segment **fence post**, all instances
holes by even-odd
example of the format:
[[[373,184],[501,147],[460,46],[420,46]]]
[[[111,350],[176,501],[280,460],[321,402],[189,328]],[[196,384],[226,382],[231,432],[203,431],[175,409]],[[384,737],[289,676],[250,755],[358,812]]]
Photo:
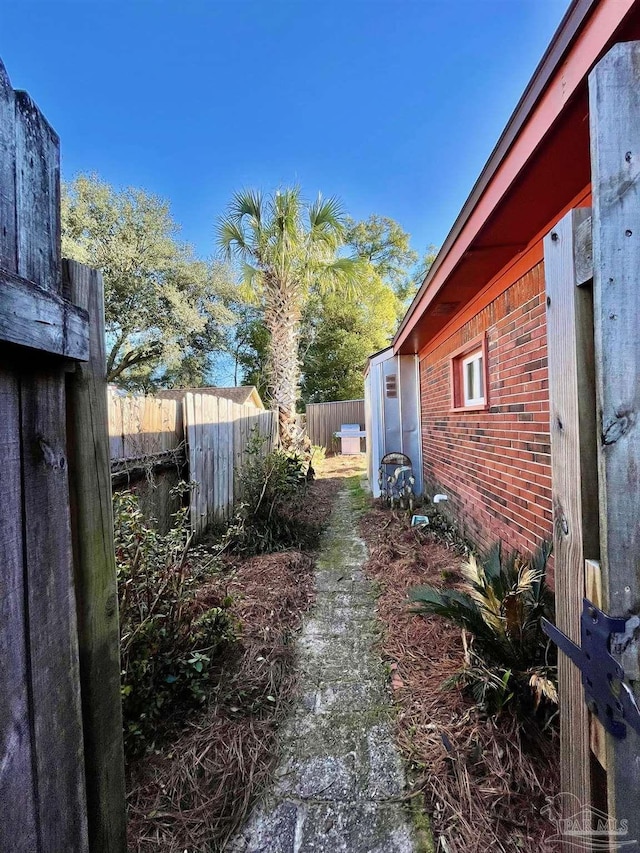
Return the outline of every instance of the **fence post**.
[[[581,641],[580,617],[585,589],[585,558],[598,558],[598,527],[593,326],[593,301],[590,287],[578,287],[581,257],[578,236],[581,227],[590,225],[590,208],[581,208],[568,212],[544,239],[544,260],[546,285],[552,479],[552,500],[554,516],[554,559],[556,598],[556,624],[578,645]],[[590,715],[585,702],[580,671],[560,652],[558,663],[560,710],[560,749],[561,791],[573,795],[585,808],[594,804],[596,767],[590,750]],[[600,778],[600,806],[605,806],[604,780]],[[567,808],[576,812],[575,800],[570,805],[565,797]],[[579,849],[592,850],[586,841]]]
[[[594,315],[596,358],[596,377],[602,584],[603,608],[613,616],[627,617],[640,611],[640,426],[637,419],[640,411],[640,288],[638,284],[640,260],[640,42],[617,43],[596,66],[589,76],[592,184],[593,198]],[[640,849],[640,736],[628,726],[625,740],[607,739],[609,812],[617,821],[628,820],[626,840],[633,839],[637,843],[628,849]],[[636,688],[640,677],[637,630],[623,643],[621,658],[628,681]]]
[[[90,361],[78,366],[70,378],[68,390],[69,464],[73,535],[74,568],[78,622],[80,671],[88,813],[89,847],[91,853],[126,853],[125,797],[120,675],[118,604],[114,550],[108,422],[103,291],[102,279],[98,272],[73,261],[64,261],[64,272],[72,301],[88,311],[90,320]]]

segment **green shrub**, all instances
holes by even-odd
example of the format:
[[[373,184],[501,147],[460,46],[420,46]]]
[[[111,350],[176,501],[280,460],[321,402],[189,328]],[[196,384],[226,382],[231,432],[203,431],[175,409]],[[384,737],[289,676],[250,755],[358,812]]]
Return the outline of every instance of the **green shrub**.
[[[289,548],[308,547],[317,543],[320,531],[318,524],[307,522],[301,515],[301,501],[306,491],[308,464],[300,455],[288,453],[278,449],[265,453],[264,448],[265,439],[255,434],[250,440],[246,451],[247,457],[241,475],[241,501],[236,508],[236,516],[228,531],[227,538],[228,547],[232,550],[248,554],[268,553]]]
[[[541,620],[543,616],[553,620],[553,597],[544,579],[550,548],[544,544],[529,561],[514,553],[504,556],[500,546],[494,547],[482,561],[471,555],[463,567],[464,589],[439,590],[429,586],[422,586],[411,590],[410,595],[418,613],[439,615],[462,627],[465,647],[465,667],[448,682],[460,684],[469,689],[482,709],[491,714],[498,713],[508,706],[527,716],[538,713],[543,717],[551,716],[557,703],[556,674],[556,649],[542,631]]]
[[[234,639],[234,625],[228,610],[231,601],[223,598],[212,607],[200,607],[194,594],[204,579],[204,573],[189,561],[190,534],[187,521],[188,509],[183,507],[173,517],[174,525],[167,535],[161,535],[145,524],[135,495],[125,491],[114,495],[114,524],[121,634],[121,687],[123,707],[125,748],[129,757],[142,753],[157,735],[159,723],[165,724],[203,702],[207,696],[207,676],[212,660],[221,646]],[[176,491],[180,496],[190,487],[180,483]]]

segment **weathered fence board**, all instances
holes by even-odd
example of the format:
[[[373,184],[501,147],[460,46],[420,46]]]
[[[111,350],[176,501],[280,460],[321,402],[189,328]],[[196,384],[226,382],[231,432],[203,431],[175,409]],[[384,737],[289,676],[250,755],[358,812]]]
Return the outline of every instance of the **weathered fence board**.
[[[264,452],[271,450],[277,444],[277,418],[274,412],[257,410],[253,407],[239,405],[229,400],[206,394],[186,393],[183,400],[185,432],[188,450],[190,477],[197,485],[192,494],[190,508],[191,529],[200,537],[210,525],[223,522],[228,519],[240,495],[241,474],[249,443],[256,432],[264,439]]]
[[[594,312],[598,425],[598,445],[602,590],[604,609],[613,616],[626,617],[637,613],[640,600],[640,491],[639,482],[640,438],[640,337],[638,333],[640,313],[640,290],[637,279],[640,268],[640,195],[637,188],[640,175],[640,41],[616,44],[592,71],[589,78],[593,219]],[[640,736],[628,726],[625,740],[606,739],[610,813],[617,821],[628,820],[628,838],[640,842]],[[622,660],[627,677],[637,692],[640,675],[638,642],[635,632],[624,648]]]
[[[16,203],[17,274],[51,293],[62,295],[60,246],[60,162],[58,137],[26,92],[15,91]]]
[[[0,340],[77,360],[86,360],[88,356],[88,319],[85,311],[67,302],[56,294],[36,288],[29,282],[0,269]]]
[[[16,202],[15,166],[16,162],[15,139],[15,99],[12,87],[1,60],[0,61],[0,223],[0,268],[17,273]]]
[[[43,853],[57,853],[61,850],[83,850],[86,846],[86,810],[75,599],[72,580],[72,557],[67,474],[65,380],[63,369],[53,367],[46,371],[38,365],[37,371],[23,374],[21,385],[21,425],[23,448],[23,486],[24,526],[29,533],[25,542],[25,565],[29,580],[27,594],[30,657],[33,747],[37,781],[38,822]]]
[[[0,755],[2,759],[2,771],[0,775],[0,800],[5,821],[9,822],[9,833],[5,836],[0,827],[0,841],[6,837],[20,853],[39,849],[36,834],[36,807],[31,755],[32,749],[29,716],[28,663],[26,641],[25,583],[23,563],[23,534],[19,394],[19,385],[15,376],[0,366],[0,453],[3,459],[2,496],[0,503],[0,564],[2,568],[2,585],[0,593],[0,679],[5,688],[0,691]]]
[[[21,373],[21,409],[23,505],[26,535],[24,555],[27,587],[33,763],[36,779],[39,842],[42,853],[87,848],[85,785],[76,620],[67,461],[65,374],[63,366],[50,358],[27,368]],[[16,227],[18,274],[56,297],[62,296],[60,245],[59,145],[56,135],[26,93],[16,92]]]
[[[24,574],[21,443],[20,438],[20,387],[17,375],[1,366],[0,371],[0,402],[2,414],[0,421],[0,451],[4,460],[3,479],[3,498],[0,502],[0,558],[3,569],[3,586],[0,595],[0,672],[3,684],[13,688],[0,691],[0,751],[3,771],[0,775],[0,801],[8,818],[6,828],[0,830],[0,842],[14,843],[18,851],[38,849],[35,789],[32,761],[32,744],[30,728],[29,681],[27,646],[26,580]],[[17,256],[15,186],[15,98],[10,82],[0,61],[0,212],[2,219],[0,230],[0,267],[17,272]]]
[[[183,401],[183,412],[185,428],[185,437],[187,444],[189,459],[197,452],[197,437],[198,421],[195,414],[195,401],[193,395],[186,395]],[[198,518],[198,493],[197,491],[191,495],[190,506],[190,526],[193,531],[199,529]]]
[[[230,409],[233,404],[224,398],[219,400],[219,420],[221,457],[221,510],[224,516],[233,508],[233,491],[230,487],[232,475],[233,455],[233,437],[231,415]]]
[[[365,415],[364,400],[356,400],[308,404],[306,410],[306,432],[313,445],[325,447],[329,453],[339,450],[339,440],[333,435],[340,430],[342,424],[351,423],[358,423],[363,430],[365,426]]]
[[[581,640],[580,616],[585,588],[585,558],[598,558],[598,526],[592,296],[589,288],[578,287],[578,268],[582,244],[578,239],[578,232],[584,222],[590,222],[590,209],[584,208],[570,211],[544,239],[544,253],[547,305],[547,334],[549,358],[549,376],[551,455],[553,476],[552,491],[554,518],[554,558],[556,597],[556,624],[578,645]],[[592,781],[593,765],[590,747],[590,714],[585,704],[581,672],[561,653],[558,660],[560,704],[561,791],[576,796],[578,803],[593,803]],[[592,850],[586,842],[578,842],[577,849]]]
[[[128,459],[133,460],[168,452],[179,448],[183,440],[182,408],[179,402],[169,399],[161,399],[150,396],[121,395],[114,389],[110,387],[108,404],[109,414],[109,432],[110,454],[112,460]]]
[[[107,460],[106,405],[95,411],[94,428],[80,436],[81,410],[73,409],[91,365],[70,371],[69,359],[84,362],[89,356],[88,342],[102,340],[102,328],[91,328],[87,307],[71,301],[62,283],[60,251],[59,144],[56,135],[26,93],[14,92],[0,63],[0,361],[0,450],[3,456],[3,499],[0,503],[0,673],[5,690],[0,691],[0,849],[20,853],[86,853],[89,848],[84,746],[86,736],[90,800],[99,786],[112,790],[123,768],[117,764],[119,741],[118,637],[112,630],[93,658],[103,676],[105,662],[112,661],[111,692],[82,690],[77,638],[92,630],[92,615],[78,627],[74,571],[84,561],[94,584],[104,579],[95,557],[98,550],[110,555],[113,539],[103,520],[109,511],[108,495],[100,508],[101,523],[88,524],[98,477],[91,481],[98,459]],[[99,816],[111,825],[106,836],[91,835],[91,853],[125,853],[122,795],[119,832],[114,811]],[[116,607],[112,554],[111,592],[93,587],[89,596],[96,621],[110,617]],[[111,759],[101,763],[91,751],[92,726],[106,724],[115,733]],[[90,706],[83,721],[81,695]],[[104,366],[96,374],[104,392]],[[81,467],[81,482],[69,483]],[[83,621],[88,612],[80,602]],[[95,808],[105,808],[104,799]]]
[[[71,300],[88,311],[90,322],[90,358],[87,364],[78,365],[68,384],[69,428],[69,462],[74,540],[75,585],[78,616],[79,652],[87,794],[89,844],[91,850],[117,853],[126,849],[126,817],[120,681],[118,602],[115,559],[113,543],[112,495],[109,450],[103,287],[101,274],[78,263],[65,261],[62,268]]]

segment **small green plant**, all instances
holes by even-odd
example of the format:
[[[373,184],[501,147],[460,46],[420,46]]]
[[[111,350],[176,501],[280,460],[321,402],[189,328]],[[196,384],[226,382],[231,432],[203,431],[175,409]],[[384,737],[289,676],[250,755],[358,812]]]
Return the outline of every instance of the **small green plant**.
[[[188,508],[182,507],[173,517],[174,524],[167,535],[160,535],[145,523],[135,495],[125,490],[114,495],[114,525],[121,635],[121,686],[123,709],[125,748],[129,757],[140,754],[155,740],[160,724],[204,702],[207,696],[207,675],[213,659],[222,645],[234,640],[234,624],[229,612],[230,599],[219,600],[215,606],[204,608],[198,605],[195,593],[205,576],[198,563],[189,561],[190,534],[188,524]],[[181,497],[190,487],[183,483],[176,486],[175,497]]]
[[[526,715],[539,712],[544,716],[551,716],[557,703],[555,648],[542,631],[541,618],[545,616],[553,621],[553,597],[544,579],[550,547],[544,544],[529,561],[515,552],[504,556],[500,546],[495,546],[483,560],[471,555],[463,566],[464,583],[462,590],[450,589],[441,590],[428,586],[416,587],[409,593],[418,613],[440,615],[462,628],[465,651],[465,667],[447,683],[458,683],[469,689],[480,707],[493,715],[509,706]]]
[[[311,462],[310,462],[316,470],[325,460],[326,458],[326,447],[317,445],[312,445],[309,450]]]
[[[242,501],[237,505],[235,520],[228,530],[227,541],[229,549],[247,554],[267,553],[288,548],[307,547],[316,544],[320,531],[319,526],[305,520],[299,513],[300,500],[307,487],[307,464],[300,455],[286,452],[278,449],[265,453],[263,436],[256,434],[251,437],[246,451],[247,457],[241,476]]]

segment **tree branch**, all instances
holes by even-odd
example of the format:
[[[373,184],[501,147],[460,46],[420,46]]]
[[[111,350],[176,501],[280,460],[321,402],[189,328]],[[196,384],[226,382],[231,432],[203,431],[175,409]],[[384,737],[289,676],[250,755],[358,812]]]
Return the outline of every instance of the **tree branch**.
[[[162,346],[160,342],[156,342],[147,347],[129,351],[124,355],[117,367],[111,369],[107,375],[107,382],[112,382],[122,374],[126,370],[137,364],[157,358],[161,354]]]

